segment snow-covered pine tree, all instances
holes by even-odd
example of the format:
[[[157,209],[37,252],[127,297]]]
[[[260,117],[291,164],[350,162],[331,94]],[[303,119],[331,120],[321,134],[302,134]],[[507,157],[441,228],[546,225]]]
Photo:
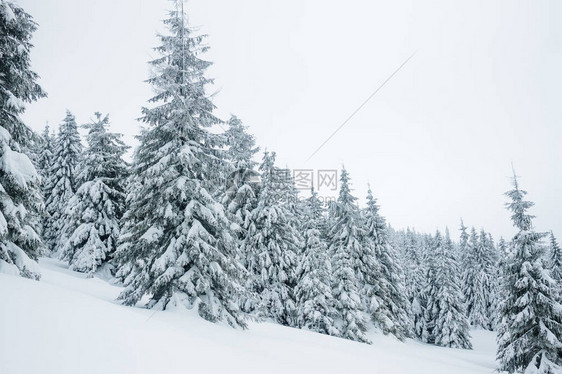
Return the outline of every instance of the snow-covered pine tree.
[[[324,210],[316,192],[312,189],[310,197],[306,200],[303,225],[305,244],[297,269],[297,284],[295,288],[295,295],[297,307],[297,327],[303,328],[330,335],[339,335],[339,331],[335,327],[333,318],[335,314],[331,285],[331,263],[327,251],[327,244],[321,232],[324,220]]]
[[[257,179],[258,174],[255,170],[257,163],[253,159],[254,155],[260,150],[255,144],[255,140],[253,136],[247,132],[247,127],[243,125],[240,119],[233,115],[227,123],[228,127],[225,133],[228,149],[226,153],[226,158],[230,165],[230,171],[227,181],[227,187],[222,202],[228,212],[231,216],[232,221],[238,225],[237,236],[241,241],[246,236],[246,232],[248,228],[251,211],[255,208],[257,201],[258,186]]]
[[[402,276],[402,269],[398,261],[398,256],[391,244],[389,239],[385,220],[379,213],[379,207],[369,187],[367,195],[367,206],[363,212],[363,223],[365,228],[364,243],[364,248],[370,251],[367,255],[363,255],[362,259],[366,265],[370,267],[369,271],[366,275],[365,283],[362,290],[365,300],[366,311],[371,317],[372,322],[385,334],[390,333],[402,340],[410,335],[411,322],[405,288]]]
[[[326,215],[325,230],[325,234],[328,239],[329,235],[329,232],[331,227],[335,226],[335,221],[334,221],[336,214],[335,215],[337,205],[337,201],[333,199],[330,199],[325,203],[326,207]]]
[[[497,330],[502,318],[501,313],[502,301],[504,298],[503,294],[504,290],[503,284],[505,283],[504,277],[506,276],[507,272],[506,270],[509,263],[509,259],[511,255],[510,244],[511,243],[507,243],[503,237],[500,237],[497,246],[498,261],[497,264],[497,281],[496,300],[494,325],[494,329]]]
[[[422,248],[422,238],[414,231],[408,228],[405,234],[403,246],[402,262],[405,273],[405,284],[406,292],[410,307],[413,334],[416,338],[421,339],[425,323],[424,315],[425,299],[424,295],[425,281],[426,265]]]
[[[454,254],[454,247],[447,229],[445,239],[438,230],[433,240],[432,260],[429,264],[426,315],[426,323],[427,329],[424,336],[426,342],[442,346],[455,348],[472,349],[470,341],[469,325],[465,314],[461,291],[459,285],[459,273],[458,264]]]
[[[439,267],[437,271],[437,284],[439,285],[438,302],[439,311],[433,332],[436,345],[458,348],[469,349],[473,349],[470,341],[469,324],[465,314],[462,294],[459,285],[460,281],[458,263],[454,254],[454,246],[447,228],[445,237],[440,250],[437,254],[437,263]]]
[[[356,204],[356,199],[351,193],[349,176],[347,171],[343,167],[340,179],[340,189],[339,196],[333,207],[333,215],[330,221],[334,224],[329,230],[329,254],[332,258],[332,290],[337,314],[336,325],[342,338],[363,342],[370,343],[365,333],[367,329],[367,320],[361,294],[365,279],[357,263],[363,259],[362,255],[368,256],[365,251],[362,241],[365,232],[362,222],[359,209]]]
[[[420,335],[420,340],[426,343],[434,344],[435,342],[433,331],[435,328],[435,322],[439,311],[437,301],[435,299],[439,291],[436,281],[437,277],[437,265],[435,262],[436,251],[440,249],[442,239],[439,232],[439,237],[434,238],[430,238],[430,244],[424,252],[427,264],[425,278],[423,294],[423,328]]]
[[[498,345],[497,358],[500,363],[500,370],[511,373],[522,372],[537,374],[562,373],[562,306],[556,299],[554,293],[557,289],[548,269],[544,267],[544,247],[541,242],[545,234],[535,232],[532,223],[533,216],[526,212],[533,206],[532,202],[525,200],[526,191],[520,189],[515,174],[513,180],[513,189],[505,194],[511,201],[505,205],[511,211],[513,224],[518,231],[511,242],[512,252],[505,270],[503,297],[501,312],[501,321],[498,333]]]
[[[54,135],[50,133],[50,129],[49,125],[46,125],[41,135],[41,139],[36,144],[36,148],[35,152],[36,156],[35,163],[36,168],[42,180],[42,185],[46,181],[48,174],[52,164],[54,143],[55,139]]]
[[[43,202],[47,200],[46,192],[44,188],[51,168],[53,159],[54,135],[50,133],[50,128],[47,123],[42,133],[33,144],[32,149],[32,154],[33,156],[32,161],[40,178],[39,184]],[[40,236],[43,237],[45,229],[44,226],[47,216],[44,209],[38,219],[38,225]]]
[[[44,185],[44,193],[46,197],[45,205],[47,216],[44,223],[44,229],[43,236],[46,246],[51,252],[60,254],[61,247],[66,241],[64,229],[66,222],[64,213],[68,203],[76,191],[77,183],[76,177],[81,156],[82,147],[75,118],[68,110],[65,117],[59,128],[59,132],[55,141],[53,153],[53,159],[50,170]]]
[[[498,309],[499,305],[499,287],[500,289],[499,278],[501,277],[500,264],[500,257],[491,234],[481,230],[480,236],[481,244],[486,255],[484,258],[487,262],[485,264],[486,271],[488,275],[488,283],[486,284],[487,290],[486,289],[487,297],[487,313],[489,324],[486,330],[493,330],[497,327],[499,313]]]
[[[465,226],[462,218],[461,217],[460,227],[459,229],[461,233],[458,248],[458,259],[462,269],[469,265],[468,263],[470,258],[469,253],[470,253],[469,248],[469,239],[470,237],[467,231],[468,227]]]
[[[243,290],[241,283],[243,268],[235,259],[235,243],[230,230],[231,223],[222,206],[213,196],[222,177],[219,173],[226,169],[221,151],[224,144],[222,135],[210,133],[209,128],[220,121],[212,114],[214,106],[205,92],[205,86],[212,81],[204,76],[210,63],[201,59],[199,55],[207,49],[202,43],[204,36],[197,36],[187,25],[182,0],[174,0],[174,8],[164,22],[169,32],[158,36],[162,44],[155,50],[161,55],[151,62],[154,73],[148,81],[157,93],[150,101],[155,106],[143,109],[142,121],[148,125],[139,136],[140,144],[135,152],[126,200],[128,207],[123,219],[124,225],[118,249],[114,256],[118,269],[117,276],[124,281],[125,288],[119,297],[125,305],[135,305],[145,294],[150,296],[147,307],[164,309],[172,304],[197,309],[200,316],[210,321],[224,321],[233,326],[246,326],[243,315],[236,304]]]
[[[286,204],[286,192],[282,190],[287,183],[283,180],[288,176],[282,170],[275,167],[275,153],[270,153],[266,151],[259,169],[261,173],[262,184],[256,208],[252,211],[246,237],[243,242],[242,251],[246,257],[247,270],[250,272],[247,284],[249,294],[244,302],[243,309],[260,317],[270,318],[281,324],[292,326],[296,326],[296,308],[294,290],[296,283],[296,272],[297,252],[302,245],[299,241],[300,236],[291,224],[293,217]]]
[[[552,277],[558,285],[559,289],[559,296],[562,301],[562,250],[559,245],[554,235],[551,230],[550,234],[550,238],[549,259],[548,264],[551,271]]]
[[[420,263],[417,245],[417,236],[409,227],[404,231],[398,231],[396,238],[398,241],[397,243],[400,249],[401,260],[403,269],[405,274],[405,288],[407,297],[410,302],[414,295],[415,287],[415,281],[413,280],[417,264],[412,264],[415,262]]]
[[[503,276],[504,272],[504,268],[510,255],[510,247],[503,237],[500,237],[497,247],[498,257],[499,257],[498,264],[499,277],[501,278]],[[498,293],[501,289],[501,283],[502,285],[501,279],[498,283]]]
[[[254,136],[247,132],[247,128],[237,116],[233,115],[227,122],[228,128],[225,133],[228,149],[226,153],[226,158],[231,163],[233,170],[254,170],[258,163],[252,159],[259,150],[259,148],[256,144]]]
[[[490,312],[491,299],[493,295],[493,284],[495,275],[493,273],[493,260],[486,243],[486,234],[484,233],[479,236],[473,226],[468,243],[468,252],[463,265],[463,292],[466,304],[465,303],[466,312],[470,322],[473,327],[491,330],[493,323],[493,313]]]
[[[491,257],[493,262],[497,262],[499,259],[499,252],[498,252],[496,247],[495,242],[491,233],[486,233],[486,244]]]
[[[503,237],[500,237],[500,238],[497,245],[499,254],[497,254],[501,257],[504,255],[508,254],[509,250],[508,248],[508,244]]]
[[[33,165],[26,152],[30,147],[35,135],[23,122],[19,115],[25,111],[25,102],[32,102],[44,96],[44,92],[36,82],[39,76],[30,69],[31,37],[37,26],[30,15],[12,1],[0,0],[0,91],[0,271],[10,271],[28,278],[39,279],[40,275],[35,261],[40,253],[42,246],[42,242],[39,236],[39,215],[42,209],[42,202],[39,186],[39,178]]]
[[[65,213],[65,235],[68,239],[62,246],[61,258],[69,262],[71,270],[93,274],[98,267],[109,260],[116,249],[120,230],[120,222],[124,209],[124,182],[127,172],[127,166],[122,158],[128,147],[121,140],[122,134],[108,132],[109,116],[102,117],[101,113],[95,113],[96,118],[84,127],[89,130],[87,137],[88,146],[84,153],[77,178],[81,184],[74,195],[68,203]]]
[[[306,207],[305,200],[300,198],[299,191],[296,186],[296,182],[293,175],[291,175],[291,170],[287,167],[281,171],[288,177],[281,179],[282,187],[283,191],[286,191],[285,196],[282,200],[282,203],[285,204],[286,208],[290,214],[287,217],[289,226],[290,226],[295,237],[296,246],[294,249],[298,259],[302,255],[303,247],[304,249],[305,239],[302,233],[302,227],[304,227],[305,221],[305,213]]]
[[[233,222],[232,228],[236,243],[236,259],[247,269],[246,255],[243,248],[243,244],[249,227],[251,223],[251,212],[257,205],[257,196],[259,192],[259,175],[255,168],[257,164],[252,158],[259,150],[252,135],[247,132],[247,127],[233,114],[227,123],[228,127],[225,133],[226,140],[228,148],[226,154],[228,173],[225,183],[225,189],[222,201],[229,219]],[[255,298],[248,294],[238,301],[243,307],[248,297]]]
[[[465,255],[463,256],[462,279],[462,287],[465,303],[465,309],[471,325],[478,325],[487,324],[488,321],[480,321],[483,317],[486,303],[484,299],[484,294],[478,284],[478,282],[475,253],[477,252],[478,244],[478,236],[475,228],[473,226],[467,244]]]
[[[294,176],[291,176],[291,170],[287,168],[283,170],[290,177],[285,179],[285,185],[284,187],[287,192],[285,201],[289,210],[294,218],[293,223],[297,229],[302,226],[302,222],[301,222],[304,218],[304,212],[306,209],[303,199],[300,198],[299,193],[300,192],[297,188]]]

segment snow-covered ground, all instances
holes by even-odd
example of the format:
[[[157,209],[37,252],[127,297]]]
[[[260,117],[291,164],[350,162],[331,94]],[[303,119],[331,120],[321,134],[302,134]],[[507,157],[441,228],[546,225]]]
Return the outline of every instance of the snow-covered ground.
[[[495,368],[495,337],[492,332],[472,331],[474,350],[470,351],[442,348],[411,341],[404,343],[380,334],[371,334],[372,346],[267,323],[251,323],[249,330],[236,330],[204,321],[193,312],[182,309],[155,312],[151,310],[122,306],[114,300],[121,289],[97,278],[88,279],[82,274],[69,271],[63,264],[51,259],[41,259],[42,280],[38,282],[6,274],[0,274],[0,374],[34,373],[136,373],[270,373],[429,373],[433,374],[492,373]]]

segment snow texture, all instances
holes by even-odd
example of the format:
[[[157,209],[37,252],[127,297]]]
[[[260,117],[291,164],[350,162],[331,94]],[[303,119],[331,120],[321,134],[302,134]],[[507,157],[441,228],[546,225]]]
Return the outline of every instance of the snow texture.
[[[134,374],[174,373],[186,370],[186,364],[192,372],[245,374],[329,373],[458,374],[491,374],[496,366],[493,355],[495,348],[493,333],[482,331],[473,332],[474,350],[470,351],[438,347],[409,340],[403,343],[392,337],[376,333],[369,336],[374,344],[368,345],[270,323],[250,323],[248,330],[231,329],[226,326],[210,323],[198,317],[196,312],[177,309],[158,311],[121,306],[113,300],[122,290],[99,278],[87,278],[85,274],[69,271],[63,263],[52,259],[41,259],[42,282],[34,282],[15,276],[0,274],[0,294],[10,303],[3,303],[0,311],[0,373],[91,374],[107,373]]]

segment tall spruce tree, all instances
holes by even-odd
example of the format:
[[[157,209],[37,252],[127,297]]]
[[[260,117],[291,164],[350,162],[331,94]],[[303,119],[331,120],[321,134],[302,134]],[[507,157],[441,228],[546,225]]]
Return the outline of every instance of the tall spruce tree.
[[[256,207],[257,201],[258,186],[257,179],[258,175],[255,169],[258,163],[253,160],[254,155],[260,150],[255,144],[255,140],[253,136],[247,132],[247,127],[243,125],[240,119],[233,115],[227,123],[228,127],[225,133],[228,149],[226,155],[230,167],[229,175],[227,179],[227,187],[222,201],[233,222],[237,224],[237,236],[241,241],[246,235],[252,210]]]
[[[459,271],[457,261],[455,257],[453,244],[447,232],[444,240],[438,230],[433,240],[432,261],[429,266],[426,314],[426,324],[427,328],[425,340],[430,343],[442,346],[455,348],[472,349],[469,332],[469,325],[465,314],[462,296],[459,285]]]
[[[436,315],[434,309],[430,308],[432,305],[432,295],[437,294],[435,279],[436,279],[436,267],[434,262],[435,250],[435,240],[432,236],[427,235],[424,242],[425,246],[424,251],[424,256],[426,264],[422,295],[423,307],[422,306],[423,318],[422,329],[419,334],[421,342],[433,344],[434,342],[433,331],[435,324]]]
[[[499,258],[498,265],[499,276],[500,280],[498,282],[498,294],[501,290],[501,284],[504,282],[500,281],[504,274],[505,266],[507,265],[507,261],[510,255],[510,247],[503,237],[500,237],[497,247],[498,254]]]
[[[371,253],[361,259],[365,262],[370,261],[371,271],[367,272],[368,277],[363,288],[366,302],[366,309],[375,325],[385,334],[394,334],[398,339],[403,339],[410,335],[411,321],[407,304],[406,292],[402,276],[402,270],[398,261],[398,256],[391,244],[389,239],[385,220],[379,213],[379,207],[369,187],[367,197],[367,206],[363,213],[363,217],[365,229],[365,246]]]
[[[95,113],[96,118],[91,123],[83,126],[90,131],[87,136],[88,147],[84,153],[77,178],[81,184],[74,195],[68,203],[65,213],[65,236],[69,239],[62,245],[62,258],[69,262],[71,269],[82,272],[94,273],[99,266],[109,260],[116,249],[120,230],[120,222],[124,209],[124,182],[127,172],[127,166],[122,158],[128,147],[121,140],[122,135],[108,132],[109,116],[102,117],[101,113]]]
[[[53,159],[49,173],[44,186],[44,191],[46,198],[45,205],[47,216],[44,225],[44,239],[49,250],[52,252],[60,254],[61,247],[66,242],[65,231],[66,218],[64,214],[68,203],[76,191],[78,183],[77,180],[78,166],[81,158],[82,147],[75,118],[68,110],[65,117],[59,128],[59,132],[54,144]]]
[[[466,310],[470,323],[473,327],[491,330],[494,324],[494,314],[492,309],[495,291],[494,283],[497,275],[493,273],[495,268],[494,260],[487,241],[487,236],[483,229],[479,236],[473,226],[468,243],[468,251],[463,264],[463,292],[466,304]]]
[[[226,170],[222,150],[225,144],[223,135],[208,131],[220,121],[212,114],[214,107],[204,89],[212,81],[204,76],[210,63],[201,59],[200,54],[208,48],[202,44],[204,36],[196,35],[187,25],[182,0],[174,0],[174,8],[164,22],[169,32],[158,36],[161,43],[156,49],[160,56],[151,62],[154,73],[148,81],[157,93],[150,101],[154,107],[143,109],[142,121],[148,125],[139,136],[140,144],[134,155],[130,181],[126,199],[128,208],[124,216],[124,226],[115,258],[119,268],[117,274],[124,282],[125,288],[119,297],[126,305],[135,305],[145,294],[151,297],[146,307],[163,309],[172,304],[197,309],[200,316],[210,321],[225,321],[233,326],[245,326],[244,317],[236,302],[243,290],[240,283],[243,269],[235,258],[235,243],[230,230],[231,223],[222,206],[214,197],[218,182],[224,177],[219,173]]]
[[[486,310],[489,322],[488,326],[485,328],[488,330],[495,330],[498,323],[499,309],[499,292],[500,286],[499,279],[501,276],[499,253],[495,245],[491,234],[481,230],[480,236],[481,244],[483,247],[486,254],[483,259],[486,259],[485,266],[488,275],[487,292],[487,301]]]
[[[553,233],[551,231],[550,236],[549,261],[548,262],[549,267],[551,270],[552,277],[558,285],[559,289],[559,296],[562,301],[562,250],[559,245]]]
[[[31,37],[37,26],[30,15],[12,1],[0,0],[0,153],[0,270],[7,268],[23,276],[36,279],[40,277],[35,261],[40,253],[42,246],[42,242],[39,236],[39,214],[42,208],[38,174],[25,151],[30,148],[35,135],[23,122],[19,115],[25,111],[25,105],[46,95],[36,82],[39,76],[30,69]]]
[[[503,237],[500,237],[499,241],[498,242],[498,250],[499,254],[497,254],[501,257],[508,254],[509,250],[508,248],[508,244]]]
[[[460,227],[459,229],[461,233],[458,248],[458,255],[457,257],[463,270],[468,264],[470,260],[469,252],[469,239],[470,237],[467,231],[468,227],[464,226],[464,222],[461,217]]]
[[[33,153],[34,157],[32,160],[41,180],[39,184],[44,203],[47,199],[46,191],[45,187],[53,161],[53,152],[55,136],[50,133],[50,128],[47,123],[40,137],[34,143]],[[39,218],[40,237],[44,237],[46,218],[47,216],[44,210]]]
[[[364,266],[358,266],[363,257],[364,248],[362,240],[364,233],[359,209],[356,203],[356,199],[351,193],[349,176],[347,171],[343,167],[340,179],[340,190],[338,199],[334,205],[331,220],[333,224],[329,231],[329,253],[332,258],[332,292],[334,299],[337,316],[336,321],[336,326],[340,332],[341,337],[357,341],[370,343],[365,333],[367,329],[367,321],[361,293],[365,278],[362,272]]]
[[[305,244],[297,269],[297,283],[295,289],[295,294],[297,306],[297,326],[321,333],[338,336],[339,332],[334,325],[334,319],[335,311],[333,305],[333,299],[331,287],[331,263],[327,251],[327,246],[325,238],[322,234],[322,229],[324,221],[324,210],[316,192],[312,188],[311,195],[306,201],[304,209],[304,219],[303,224]]]
[[[410,305],[413,333],[416,338],[421,339],[425,326],[424,314],[425,302],[424,292],[425,284],[426,263],[422,243],[423,239],[414,231],[408,228],[405,235],[405,241],[403,245],[403,264],[405,271],[405,282],[407,295]]]
[[[247,268],[249,275],[247,283],[248,295],[244,302],[243,309],[260,317],[270,318],[283,325],[296,326],[296,308],[294,290],[296,283],[296,270],[297,254],[302,246],[299,235],[291,224],[293,217],[286,204],[286,180],[287,174],[282,170],[275,167],[275,153],[265,152],[260,168],[262,183],[256,208],[252,211],[246,237],[243,243],[242,251],[245,255]]]
[[[226,139],[228,147],[226,158],[231,164],[233,169],[236,170],[247,169],[252,170],[257,166],[257,162],[252,159],[259,150],[259,148],[256,144],[254,136],[247,131],[247,126],[243,125],[242,121],[237,116],[233,115],[227,122],[228,128],[225,132]]]
[[[512,215],[513,224],[518,231],[511,242],[512,252],[505,270],[501,321],[498,334],[498,348],[497,357],[500,363],[500,369],[509,373],[522,372],[537,374],[562,373],[562,306],[555,298],[555,284],[544,264],[544,247],[541,242],[546,234],[534,232],[532,222],[533,216],[526,212],[533,206],[532,202],[525,200],[526,191],[520,189],[516,175],[513,180],[513,189],[505,194],[511,201],[506,204]]]
[[[41,139],[36,143],[36,148],[35,152],[36,156],[35,163],[36,168],[42,180],[42,185],[47,178],[52,162],[53,156],[54,138],[53,134],[50,133],[50,129],[49,125],[46,125],[41,135]]]

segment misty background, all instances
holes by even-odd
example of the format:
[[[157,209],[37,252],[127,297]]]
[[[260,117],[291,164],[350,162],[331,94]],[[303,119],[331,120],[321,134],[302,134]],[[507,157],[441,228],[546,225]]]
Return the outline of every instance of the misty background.
[[[393,228],[413,227],[425,233],[447,226],[456,239],[461,216],[467,226],[485,227],[497,240],[501,235],[508,239],[515,233],[505,207],[504,192],[511,188],[511,162],[515,166],[522,188],[529,191],[537,231],[554,230],[555,235],[562,236],[562,223],[560,219],[562,187],[560,140],[562,136],[562,72],[562,3],[553,1],[479,1],[453,2],[443,1],[345,2],[327,1],[191,0],[186,3],[190,24],[209,36],[206,43],[212,48],[204,57],[214,63],[207,74],[216,80],[211,88],[218,115],[226,121],[232,112],[242,119],[261,147],[278,153],[278,165],[296,169],[341,169],[343,163],[350,173],[355,194],[362,205],[369,182],[381,206],[381,211]],[[164,30],[161,23],[170,4],[167,0],[17,0],[39,25],[33,39],[32,65],[49,97],[27,106],[24,121],[38,132],[47,124],[56,129],[69,108],[80,124],[88,122],[96,111],[110,114],[113,131],[124,133],[126,142],[134,147],[141,124],[136,120],[153,92],[145,81],[151,74],[147,62],[155,56],[156,32]],[[415,55],[311,160],[306,160],[387,77],[415,51]]]

